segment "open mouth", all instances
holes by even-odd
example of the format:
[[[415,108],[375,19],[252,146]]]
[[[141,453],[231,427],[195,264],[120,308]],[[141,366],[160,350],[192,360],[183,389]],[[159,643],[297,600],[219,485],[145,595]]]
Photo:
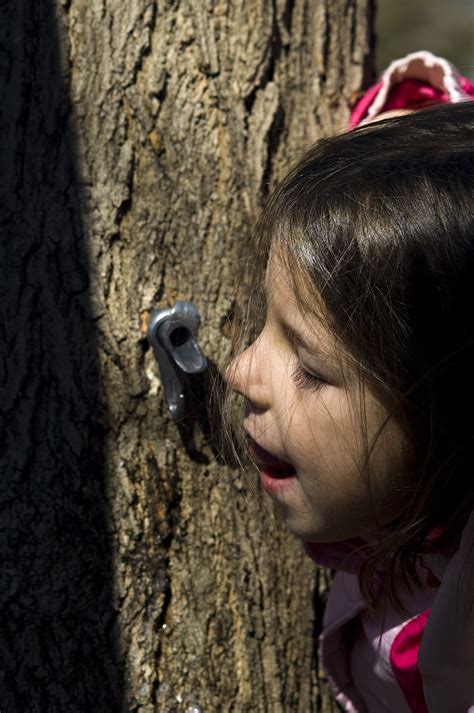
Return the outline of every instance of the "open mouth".
[[[271,478],[282,480],[282,479],[296,477],[296,472],[294,467],[291,464],[276,457],[264,449],[252,439],[249,437],[248,441],[249,449],[259,468],[260,472]]]

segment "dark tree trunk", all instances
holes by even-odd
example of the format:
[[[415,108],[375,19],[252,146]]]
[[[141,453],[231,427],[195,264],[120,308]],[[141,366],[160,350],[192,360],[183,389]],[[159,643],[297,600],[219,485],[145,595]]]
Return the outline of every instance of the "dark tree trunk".
[[[233,311],[241,259],[248,250],[249,227],[264,193],[310,141],[345,126],[351,95],[362,86],[370,67],[372,0],[273,0],[177,0],[159,3],[154,0],[18,0],[0,5],[1,156],[0,221],[3,254],[1,395],[2,475],[0,526],[1,559],[0,708],[7,713],[95,711],[301,712],[334,710],[321,673],[315,645],[327,581],[302,555],[300,545],[273,523],[238,471],[223,467],[197,427],[193,442],[169,420],[153,355],[144,338],[149,310],[181,298],[192,300],[202,313],[201,345],[212,361],[224,367],[231,347],[225,326]]]

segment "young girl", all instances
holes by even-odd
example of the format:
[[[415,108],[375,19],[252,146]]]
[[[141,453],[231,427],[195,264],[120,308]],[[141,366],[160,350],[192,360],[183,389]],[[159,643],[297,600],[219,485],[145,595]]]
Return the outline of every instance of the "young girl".
[[[271,196],[257,227],[259,265],[253,280],[264,285],[265,319],[257,338],[228,368],[229,386],[245,398],[244,422],[250,454],[259,466],[261,488],[274,500],[288,528],[302,540],[313,561],[337,570],[327,604],[321,643],[323,662],[336,698],[345,711],[364,713],[474,713],[474,317],[474,223],[472,215],[474,172],[474,102],[461,102],[372,123],[314,145]]]

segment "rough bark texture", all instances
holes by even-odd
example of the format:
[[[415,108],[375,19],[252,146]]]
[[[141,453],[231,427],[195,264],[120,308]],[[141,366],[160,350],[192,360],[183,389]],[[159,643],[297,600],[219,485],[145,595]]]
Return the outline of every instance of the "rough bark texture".
[[[2,85],[0,219],[3,252],[1,360],[2,417],[1,560],[0,706],[6,713],[90,711],[203,711],[332,711],[315,648],[327,580],[302,556],[300,546],[272,521],[239,472],[219,463],[198,427],[178,430],[168,417],[155,363],[144,337],[149,310],[181,298],[193,300],[202,314],[201,347],[214,362],[225,365],[230,344],[225,327],[232,312],[242,257],[249,251],[249,225],[264,193],[310,141],[345,125],[351,95],[360,88],[370,70],[372,0],[167,0],[18,0],[0,3],[0,80]]]

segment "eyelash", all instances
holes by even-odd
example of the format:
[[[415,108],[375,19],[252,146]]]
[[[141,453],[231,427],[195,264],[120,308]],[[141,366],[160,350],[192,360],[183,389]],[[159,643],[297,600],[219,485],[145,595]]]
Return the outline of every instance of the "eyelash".
[[[323,379],[305,370],[299,362],[298,362],[293,370],[292,377],[295,383],[299,388],[309,390],[317,390],[324,386],[327,382]]]

